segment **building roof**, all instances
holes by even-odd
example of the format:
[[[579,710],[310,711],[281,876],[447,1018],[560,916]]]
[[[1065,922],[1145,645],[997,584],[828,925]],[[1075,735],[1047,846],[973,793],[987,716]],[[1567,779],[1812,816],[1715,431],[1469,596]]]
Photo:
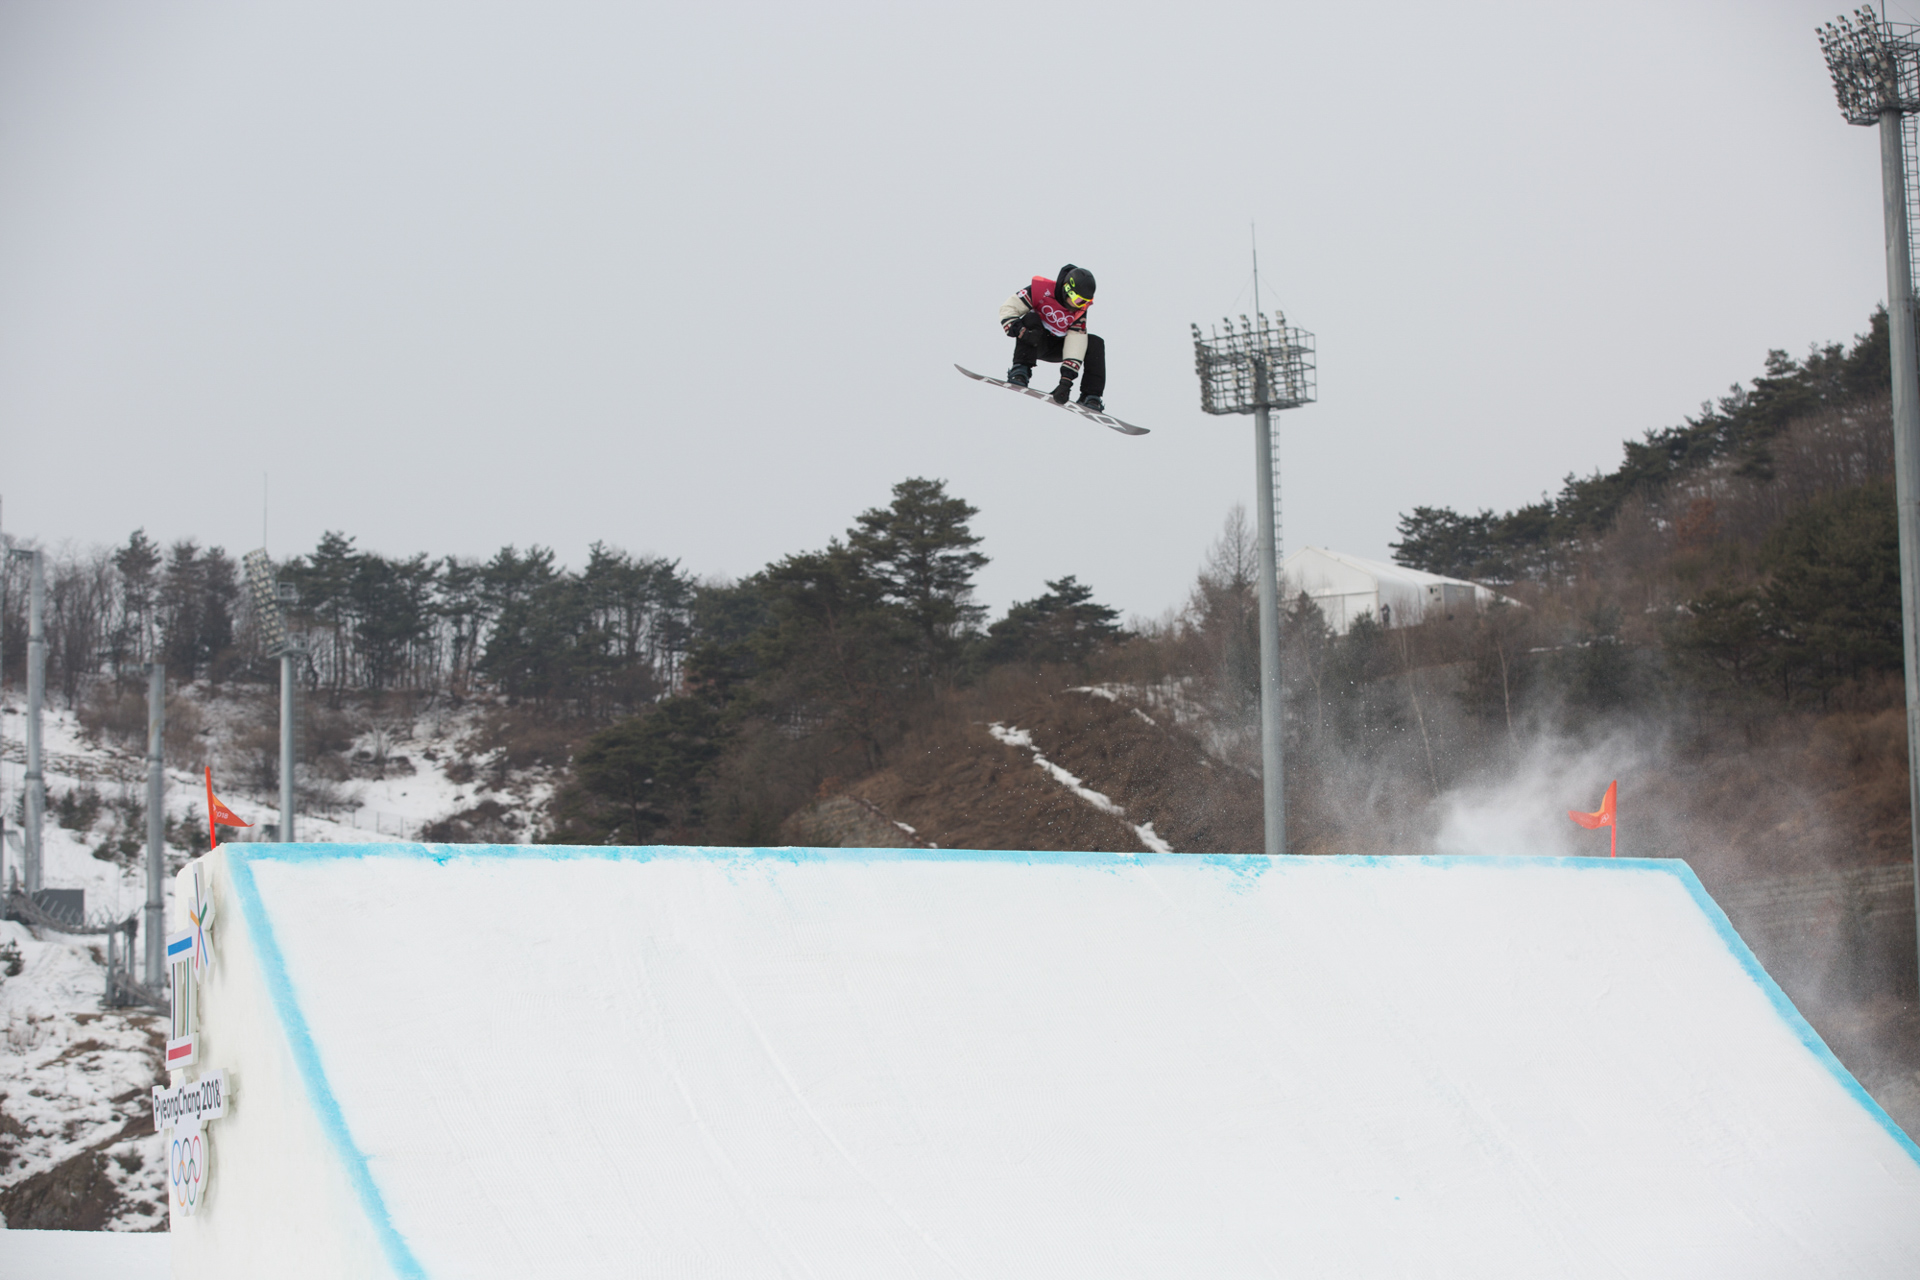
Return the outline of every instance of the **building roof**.
[[[1434,584],[1449,584],[1474,587],[1480,591],[1489,593],[1491,589],[1467,580],[1439,575],[1397,564],[1339,552],[1320,547],[1307,546],[1287,558],[1283,566],[1283,573],[1310,555],[1323,557],[1378,579],[1400,582],[1423,587]]]

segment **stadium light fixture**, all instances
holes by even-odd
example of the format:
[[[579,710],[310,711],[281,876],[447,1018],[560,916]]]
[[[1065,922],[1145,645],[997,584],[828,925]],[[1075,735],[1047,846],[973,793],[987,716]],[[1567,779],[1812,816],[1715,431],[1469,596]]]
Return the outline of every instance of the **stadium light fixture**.
[[[305,651],[288,629],[288,613],[297,601],[297,591],[292,585],[278,582],[268,553],[263,547],[244,556],[244,572],[257,625],[269,655],[280,659],[280,815],[277,839],[284,843],[294,841],[294,663]]]

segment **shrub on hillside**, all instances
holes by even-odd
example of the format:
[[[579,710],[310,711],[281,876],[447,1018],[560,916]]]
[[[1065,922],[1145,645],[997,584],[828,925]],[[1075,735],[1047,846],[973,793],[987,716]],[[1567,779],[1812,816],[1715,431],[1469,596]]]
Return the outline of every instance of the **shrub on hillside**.
[[[1902,668],[1901,617],[1897,522],[1892,485],[1883,481],[1813,499],[1778,525],[1762,544],[1760,563],[1768,576],[1758,583],[1712,587],[1687,604],[1671,635],[1671,646],[1696,668],[1733,685],[1771,689],[1787,700],[1804,691],[1826,699],[1839,685]]]
[[[722,749],[724,733],[715,709],[697,698],[673,697],[591,736],[574,756],[571,783],[554,803],[555,827],[548,838],[561,843],[642,844],[664,829],[688,827],[698,820],[703,786]]]

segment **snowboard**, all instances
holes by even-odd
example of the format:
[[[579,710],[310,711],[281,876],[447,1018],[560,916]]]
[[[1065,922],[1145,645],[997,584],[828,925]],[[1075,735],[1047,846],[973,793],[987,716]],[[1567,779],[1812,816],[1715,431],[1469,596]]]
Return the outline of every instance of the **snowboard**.
[[[1011,390],[1073,412],[1085,418],[1125,435],[1134,436],[1148,434],[1148,429],[1130,424],[1104,413],[1091,410],[1071,401],[1058,405],[1047,392],[1028,387],[1021,387],[1001,379],[976,373],[956,364],[955,367],[967,377],[994,386]]]

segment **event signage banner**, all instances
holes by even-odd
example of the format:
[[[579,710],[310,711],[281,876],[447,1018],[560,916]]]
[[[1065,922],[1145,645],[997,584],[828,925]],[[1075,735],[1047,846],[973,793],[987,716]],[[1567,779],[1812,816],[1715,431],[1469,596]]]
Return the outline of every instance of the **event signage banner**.
[[[210,1181],[210,1149],[203,1123],[225,1116],[230,1092],[226,1070],[216,1069],[185,1085],[154,1088],[153,1107],[156,1131],[172,1130],[167,1146],[169,1191],[175,1211],[191,1216],[204,1202]]]
[[[156,1132],[184,1120],[197,1124],[203,1121],[223,1117],[226,1113],[228,1090],[227,1071],[223,1067],[204,1074],[190,1083],[169,1087],[156,1086],[153,1090],[153,1110]]]

